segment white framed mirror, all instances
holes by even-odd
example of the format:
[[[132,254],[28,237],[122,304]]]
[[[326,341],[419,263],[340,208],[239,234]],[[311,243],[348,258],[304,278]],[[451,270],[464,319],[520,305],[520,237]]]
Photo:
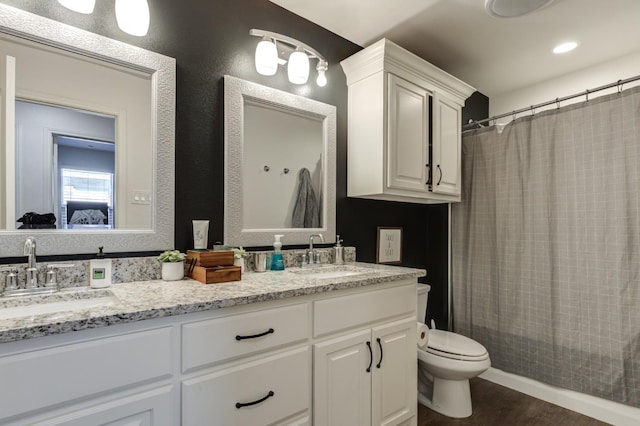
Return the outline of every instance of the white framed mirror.
[[[225,174],[224,243],[233,246],[270,246],[276,233],[285,235],[282,241],[285,245],[307,244],[311,234],[323,234],[326,244],[335,242],[336,230],[336,110],[334,106],[229,76],[224,76],[225,157]]]
[[[176,63],[174,59],[4,5],[0,5],[0,94],[2,119],[0,123],[0,257],[21,256],[26,237],[35,237],[40,255],[92,253],[103,245],[106,252],[130,252],[163,250],[174,246],[175,97]],[[42,214],[52,213],[56,218],[55,229],[18,229],[20,216],[31,211]],[[70,219],[77,208],[102,216],[98,225]],[[72,118],[59,119],[63,113],[85,116],[75,120],[81,127],[71,126]],[[87,127],[92,122],[111,122],[110,127]],[[100,165],[88,168],[92,155]],[[34,122],[30,117],[39,115],[45,119]],[[79,188],[80,182],[89,180],[90,185]],[[44,74],[41,68],[42,60],[47,64]],[[25,107],[36,107],[24,114]],[[106,162],[96,158],[110,156]],[[80,155],[85,161],[73,160]],[[90,155],[88,149],[100,152]]]

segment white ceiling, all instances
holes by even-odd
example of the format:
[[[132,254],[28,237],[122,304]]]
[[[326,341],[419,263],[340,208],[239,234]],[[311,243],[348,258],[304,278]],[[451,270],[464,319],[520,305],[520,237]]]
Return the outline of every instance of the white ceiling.
[[[483,0],[270,0],[275,3],[361,46],[365,47],[381,38],[386,37],[468,83],[490,97],[566,74],[635,52],[640,52],[640,0],[555,0],[547,6],[531,14],[515,18],[496,18],[485,13]],[[581,44],[575,51],[559,56],[550,52],[556,44],[573,38]]]

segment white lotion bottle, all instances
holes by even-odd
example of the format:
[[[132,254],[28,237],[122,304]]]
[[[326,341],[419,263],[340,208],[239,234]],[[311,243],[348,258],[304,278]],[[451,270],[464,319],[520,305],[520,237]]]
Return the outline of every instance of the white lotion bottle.
[[[99,252],[95,259],[90,260],[90,288],[105,288],[110,286],[112,282],[112,264],[111,259],[106,259],[103,252],[103,247],[99,247]]]

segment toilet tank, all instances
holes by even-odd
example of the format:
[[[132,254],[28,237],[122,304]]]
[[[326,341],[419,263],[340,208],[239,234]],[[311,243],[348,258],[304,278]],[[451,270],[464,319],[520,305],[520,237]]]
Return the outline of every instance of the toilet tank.
[[[425,323],[426,311],[428,299],[428,294],[430,290],[430,286],[426,284],[417,283],[417,321],[421,323]]]

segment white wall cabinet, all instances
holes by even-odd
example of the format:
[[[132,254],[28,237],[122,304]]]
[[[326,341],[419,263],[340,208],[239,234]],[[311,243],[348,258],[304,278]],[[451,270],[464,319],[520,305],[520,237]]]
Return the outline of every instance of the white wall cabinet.
[[[443,203],[460,201],[461,111],[465,101],[475,89],[388,40],[383,39],[341,62],[346,75],[349,90],[348,109],[348,196],[355,197],[421,203]]]
[[[375,285],[131,323],[0,344],[0,425],[30,424],[78,426],[87,424],[156,426],[173,425],[354,425],[416,425],[416,280],[411,279]]]

